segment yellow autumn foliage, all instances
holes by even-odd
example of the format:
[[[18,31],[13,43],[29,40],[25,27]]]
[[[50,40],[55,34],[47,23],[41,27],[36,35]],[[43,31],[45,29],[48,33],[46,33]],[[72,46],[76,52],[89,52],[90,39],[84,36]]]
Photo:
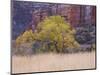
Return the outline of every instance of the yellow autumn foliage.
[[[56,47],[55,48],[57,52],[59,48],[59,52],[62,52],[63,48],[76,48],[80,46],[77,41],[76,41],[74,36],[75,32],[76,32],[74,28],[72,28],[70,24],[66,22],[64,18],[60,16],[51,16],[49,17],[48,17],[38,24],[34,32],[31,31],[33,30],[26,30],[22,35],[18,36],[18,38],[16,40],[16,44],[19,45],[24,43],[31,42],[38,40],[39,40],[43,42],[48,41],[49,43],[53,43],[53,46],[51,45],[52,48]]]
[[[39,23],[37,27],[38,35],[39,35],[38,38],[42,40],[46,40],[55,41],[57,42],[57,45],[59,49],[63,47],[63,43],[64,45],[64,46],[72,48],[75,47],[79,47],[79,45],[77,41],[76,41],[74,36],[75,32],[75,29],[72,28],[70,24],[65,21],[63,17],[59,16],[51,16],[47,18],[43,21]]]
[[[26,30],[23,34],[17,37],[16,41],[16,45],[18,45],[28,42],[33,42],[35,38],[33,33],[32,30]]]

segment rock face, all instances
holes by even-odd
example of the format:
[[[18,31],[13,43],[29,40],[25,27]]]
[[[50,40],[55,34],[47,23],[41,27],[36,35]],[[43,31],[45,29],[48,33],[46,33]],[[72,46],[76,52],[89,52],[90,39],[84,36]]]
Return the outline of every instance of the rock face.
[[[64,4],[48,3],[43,3],[33,2],[17,1],[13,1],[12,10],[13,15],[12,16],[12,27],[13,33],[12,35],[13,39],[17,39],[16,38],[21,32],[25,31],[27,27],[31,26],[33,30],[33,32],[39,22],[43,20],[45,20],[43,19],[49,16],[56,15],[60,15],[65,18],[66,21],[70,23],[73,27],[75,27],[87,24],[91,24],[95,25],[96,21],[96,7],[94,6],[82,5],[78,5]]]

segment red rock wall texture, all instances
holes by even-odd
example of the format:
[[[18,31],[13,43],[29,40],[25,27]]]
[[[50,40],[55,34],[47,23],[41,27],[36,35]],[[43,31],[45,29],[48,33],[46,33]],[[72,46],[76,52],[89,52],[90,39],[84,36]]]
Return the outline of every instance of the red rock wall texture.
[[[33,16],[32,21],[32,25],[35,26],[41,21],[45,19],[45,17],[51,16],[54,15],[60,15],[65,18],[66,21],[70,23],[73,27],[78,27],[76,26],[91,24],[95,25],[96,23],[96,7],[94,6],[89,6],[75,5],[50,5],[49,4],[48,9],[44,9],[40,8],[39,10],[33,11],[33,13],[32,18]]]

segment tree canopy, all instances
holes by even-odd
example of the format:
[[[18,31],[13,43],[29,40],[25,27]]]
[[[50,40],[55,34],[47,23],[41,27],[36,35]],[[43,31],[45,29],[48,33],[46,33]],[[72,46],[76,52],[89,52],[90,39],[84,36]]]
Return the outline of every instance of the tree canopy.
[[[48,41],[54,44],[57,51],[58,49],[58,51],[61,50],[62,52],[63,48],[70,48],[79,47],[79,45],[75,39],[74,37],[75,31],[76,30],[72,28],[70,24],[65,21],[63,17],[59,16],[51,16],[49,17],[48,17],[44,20],[38,24],[37,29],[37,36],[38,40],[44,41]]]

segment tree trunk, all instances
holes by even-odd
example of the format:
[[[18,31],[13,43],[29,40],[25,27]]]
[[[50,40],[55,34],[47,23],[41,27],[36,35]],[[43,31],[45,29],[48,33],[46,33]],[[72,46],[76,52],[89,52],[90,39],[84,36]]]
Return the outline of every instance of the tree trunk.
[[[57,53],[59,53],[59,50],[57,46],[57,42],[55,41],[54,43],[56,50]]]

